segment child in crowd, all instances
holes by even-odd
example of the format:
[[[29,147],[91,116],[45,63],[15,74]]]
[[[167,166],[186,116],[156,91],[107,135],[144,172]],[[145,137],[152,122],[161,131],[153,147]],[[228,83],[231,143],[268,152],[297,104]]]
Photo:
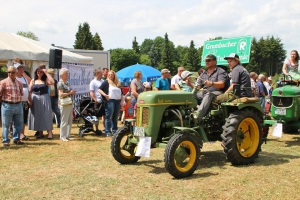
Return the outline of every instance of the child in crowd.
[[[87,108],[86,110],[84,110],[82,114],[83,114],[84,118],[88,120],[89,121],[94,124],[94,123],[98,123],[98,118],[95,116],[93,116],[89,113],[92,111],[89,112]]]
[[[151,91],[152,89],[152,87],[151,82],[144,82],[143,84],[145,88],[145,91]]]
[[[135,117],[134,114],[134,108],[131,103],[132,103],[132,100],[130,96],[127,96],[125,99],[125,103],[126,103],[123,107],[122,109],[125,114],[124,115],[124,119],[131,119]]]

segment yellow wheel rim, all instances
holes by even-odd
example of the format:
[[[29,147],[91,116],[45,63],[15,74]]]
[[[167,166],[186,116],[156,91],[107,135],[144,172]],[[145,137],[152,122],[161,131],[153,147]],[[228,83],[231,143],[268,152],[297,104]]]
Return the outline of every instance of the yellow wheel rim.
[[[182,141],[178,147],[178,148],[182,148],[186,149],[186,156],[183,162],[178,163],[174,158],[175,165],[178,170],[182,172],[185,172],[189,170],[194,166],[196,159],[196,149],[193,143],[189,141]]]
[[[260,131],[256,122],[253,118],[246,118],[239,124],[237,132],[238,130],[238,132],[236,140],[236,145],[239,152],[243,157],[250,157],[256,152],[259,145],[260,137]]]
[[[120,151],[121,155],[125,158],[129,158],[127,159],[133,158],[135,157],[135,153],[131,154],[130,153],[130,152],[124,149],[125,146],[127,141],[127,137],[129,134],[129,133],[127,134],[123,134],[125,135],[121,138],[120,143]],[[136,150],[136,146],[134,151],[135,152]]]

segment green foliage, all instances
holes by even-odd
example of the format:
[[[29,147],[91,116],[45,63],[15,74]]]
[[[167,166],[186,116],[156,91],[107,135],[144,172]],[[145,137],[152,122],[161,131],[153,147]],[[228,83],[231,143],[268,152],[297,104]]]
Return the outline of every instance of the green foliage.
[[[113,70],[118,71],[122,69],[131,65],[136,64],[139,62],[139,56],[135,51],[131,49],[127,49],[117,48],[118,49],[111,50],[111,66]]]
[[[249,72],[253,71],[259,74],[260,73],[265,72],[267,76],[271,75],[271,76],[277,73],[282,73],[282,63],[285,59],[286,51],[284,48],[280,38],[275,38],[272,36],[265,39],[262,37],[257,41],[256,37],[252,39],[252,43],[249,64],[246,64],[245,66]]]
[[[143,54],[149,54],[150,51],[152,46],[154,43],[155,42],[151,39],[145,39],[141,45],[140,48],[140,53]]]
[[[159,36],[155,38],[148,54],[151,64],[151,66],[159,69],[159,66],[161,62],[163,48],[164,40],[162,37]]]
[[[138,55],[140,52],[140,48],[136,39],[136,37],[134,37],[134,39],[132,43],[132,48]]]
[[[187,67],[186,65],[187,70],[192,71],[197,71],[199,67],[200,61],[200,57],[196,48],[195,47],[193,40],[190,42],[190,46],[187,53]]]
[[[151,62],[149,56],[146,54],[141,54],[139,59],[139,63],[142,64],[146,65],[151,66]]]
[[[104,50],[103,46],[102,45],[102,39],[101,41],[100,37],[97,32],[96,32],[93,38],[92,42],[93,46],[93,50]]]
[[[39,39],[34,33],[30,31],[26,32],[22,31],[18,31],[17,34],[18,35],[31,39],[37,41],[39,41]]]
[[[172,74],[173,73],[176,73],[176,70],[174,66],[173,65],[174,46],[172,42],[171,44],[168,38],[168,34],[166,32],[163,45],[164,45],[162,56],[162,62],[163,68],[166,68],[170,70]]]
[[[177,58],[176,61],[178,63],[174,65],[176,66],[186,66],[188,61],[187,60],[187,56],[189,48],[186,46],[182,46],[180,45],[176,47],[175,50],[175,57]]]
[[[90,31],[90,27],[88,23],[86,22],[84,22],[83,25],[79,24],[78,29],[78,33],[77,31],[76,36],[75,45],[73,45],[74,49],[80,49],[93,50],[93,36],[91,32]],[[100,40],[100,37],[99,38]]]

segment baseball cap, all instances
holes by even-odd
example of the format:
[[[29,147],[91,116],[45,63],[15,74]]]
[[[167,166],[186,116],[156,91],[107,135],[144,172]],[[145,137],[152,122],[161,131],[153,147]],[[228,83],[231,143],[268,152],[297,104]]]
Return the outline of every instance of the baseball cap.
[[[167,69],[163,69],[162,68],[161,73],[169,73],[171,72]]]
[[[205,60],[209,59],[216,60],[216,56],[212,54],[208,54],[205,58]]]
[[[268,80],[272,80],[272,79],[271,75],[269,78],[268,76]]]
[[[184,79],[191,75],[192,75],[192,73],[188,71],[183,71],[181,74],[182,79]]]
[[[17,62],[13,62],[13,66],[17,69],[20,67],[26,68],[25,67],[27,66],[25,64],[21,64]]]
[[[226,60],[229,59],[239,58],[239,56],[237,54],[233,53],[232,53],[228,56],[223,58]]]

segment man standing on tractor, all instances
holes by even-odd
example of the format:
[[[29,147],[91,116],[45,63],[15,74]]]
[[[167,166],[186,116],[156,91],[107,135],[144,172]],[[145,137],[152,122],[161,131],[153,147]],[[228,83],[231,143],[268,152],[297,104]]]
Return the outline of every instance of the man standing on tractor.
[[[205,116],[212,101],[216,96],[220,95],[224,92],[224,88],[226,85],[227,78],[228,76],[226,71],[220,67],[215,66],[217,63],[215,55],[211,54],[207,55],[205,59],[206,67],[207,68],[200,76],[197,81],[198,88],[199,90],[199,87],[204,89],[202,91],[196,94],[197,98],[201,99],[202,97],[202,101],[198,109],[194,114],[194,118],[198,118],[198,122],[200,122],[204,116]]]
[[[159,90],[168,90],[170,89],[170,85],[168,79],[170,75],[169,76],[170,71],[167,69],[162,69],[161,71],[162,75],[161,77],[157,79],[155,85],[154,90],[158,91]]]
[[[225,102],[229,100],[230,101],[234,100],[235,98],[244,97],[253,97],[253,93],[251,90],[251,84],[249,72],[241,65],[238,54],[232,53],[231,54],[223,59],[227,60],[229,66],[232,74],[232,83],[228,89],[226,90],[224,94],[220,95],[215,99],[216,103]],[[232,93],[234,85],[237,85],[235,84],[239,84],[241,88],[241,93],[239,97],[237,97]]]
[[[179,83],[180,80],[181,82],[181,73],[186,70],[185,69],[183,66],[179,66],[181,67],[178,67],[178,72],[171,80],[171,90],[176,90],[175,86]]]

